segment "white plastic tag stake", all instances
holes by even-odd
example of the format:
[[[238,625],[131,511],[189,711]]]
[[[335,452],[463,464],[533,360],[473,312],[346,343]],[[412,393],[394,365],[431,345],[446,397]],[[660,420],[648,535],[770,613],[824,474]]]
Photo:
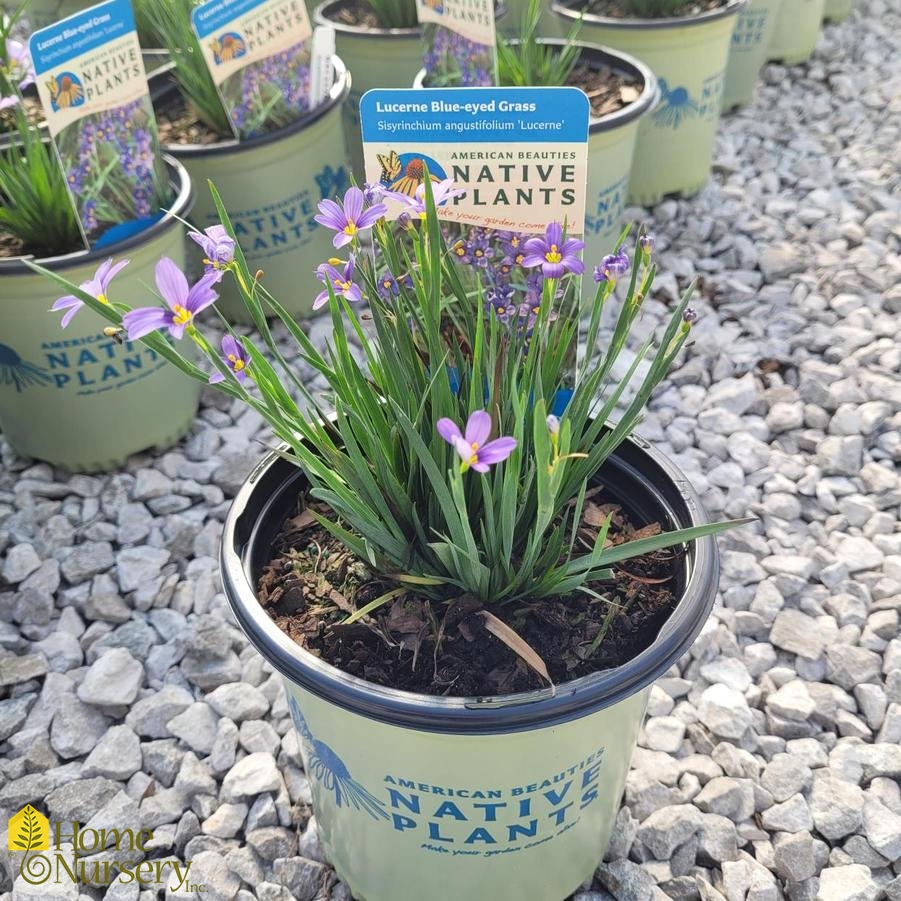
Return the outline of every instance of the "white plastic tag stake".
[[[334,80],[334,72],[332,61],[335,51],[336,43],[335,30],[330,26],[316,26],[313,33],[311,53],[310,92],[310,109],[314,109],[327,100]]]

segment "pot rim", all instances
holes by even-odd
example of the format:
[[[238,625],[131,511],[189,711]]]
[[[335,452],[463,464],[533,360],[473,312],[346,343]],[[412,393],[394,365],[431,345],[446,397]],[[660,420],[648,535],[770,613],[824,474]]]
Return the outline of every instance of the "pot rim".
[[[628,30],[666,30],[676,28],[706,25],[713,21],[733,15],[747,4],[749,0],[730,0],[724,6],[695,15],[651,19],[641,18],[629,18],[623,19],[588,13],[581,14],[581,22],[613,29]],[[570,21],[580,19],[580,14],[573,7],[573,0],[551,0],[551,12]]]
[[[84,249],[65,254],[42,258],[31,254],[0,260],[0,277],[7,275],[37,275],[23,261],[27,259],[38,263],[48,269],[59,271],[124,254],[131,248],[144,244],[166,231],[180,224],[187,215],[194,201],[193,185],[185,167],[169,153],[163,153],[162,157],[170,173],[170,184],[176,185],[176,196],[162,218],[155,222],[147,228],[116,243],[91,250]]]
[[[245,140],[230,138],[210,144],[191,144],[169,143],[161,144],[164,150],[176,157],[195,159],[204,157],[247,152],[288,137],[305,129],[341,105],[351,90],[351,74],[338,55],[333,55],[332,62],[336,77],[329,94],[329,99],[297,120],[274,131]],[[153,95],[154,105],[163,104],[178,91],[177,85],[174,82]]]
[[[220,570],[225,594],[237,623],[264,658],[288,680],[350,712],[393,725],[429,732],[463,734],[498,734],[546,727],[578,718],[614,704],[646,688],[687,651],[705,624],[716,597],[719,569],[715,539],[711,535],[693,542],[687,550],[685,584],[679,601],[650,647],[617,668],[597,672],[547,689],[498,697],[442,697],[409,692],[380,686],[337,669],[296,644],[278,628],[260,604],[248,576],[252,550],[260,522],[265,522],[275,501],[304,477],[301,470],[274,451],[255,467],[237,493],[224,523],[220,549]],[[674,523],[698,525],[708,521],[698,497],[682,472],[669,460],[636,435],[623,442],[609,460],[634,478],[643,479],[654,488],[654,499]],[[641,474],[629,460],[634,458],[657,478]],[[252,523],[244,520],[251,502],[256,509]],[[673,508],[676,502],[682,511],[678,516]]]
[[[591,58],[597,59],[613,68],[630,69],[643,80],[643,89],[638,98],[619,110],[600,117],[589,116],[589,135],[610,131],[623,126],[641,117],[656,104],[659,98],[659,87],[656,77],[650,68],[634,56],[608,46],[579,40],[572,42],[584,51],[588,51]],[[565,38],[539,38],[537,43],[564,46],[567,42]],[[418,70],[413,83],[413,88],[424,88],[425,68]],[[520,43],[518,38],[508,38],[506,42],[512,44]]]
[[[326,7],[348,6],[351,0],[324,0],[315,7],[313,14],[314,25],[327,25],[342,33],[358,37],[371,36],[379,38],[400,39],[421,39],[421,25],[400,28],[368,27],[356,26],[334,20],[326,15]],[[505,3],[500,0],[495,0],[495,21],[499,20],[506,14],[507,10]]]
[[[419,39],[421,35],[421,27],[418,25],[410,27],[396,28],[373,27],[367,28],[352,25],[329,18],[327,11],[332,12],[332,8],[349,5],[349,0],[324,0],[314,8],[313,15],[315,25],[326,25],[332,27],[335,31],[359,37],[370,36],[381,38],[408,39]]]

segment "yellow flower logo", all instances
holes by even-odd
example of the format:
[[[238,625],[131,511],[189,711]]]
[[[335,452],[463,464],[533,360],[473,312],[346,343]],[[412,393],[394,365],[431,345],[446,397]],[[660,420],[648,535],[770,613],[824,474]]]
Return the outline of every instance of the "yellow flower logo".
[[[8,848],[12,851],[37,851],[49,849],[49,820],[30,805],[26,805],[23,809],[8,820]]]

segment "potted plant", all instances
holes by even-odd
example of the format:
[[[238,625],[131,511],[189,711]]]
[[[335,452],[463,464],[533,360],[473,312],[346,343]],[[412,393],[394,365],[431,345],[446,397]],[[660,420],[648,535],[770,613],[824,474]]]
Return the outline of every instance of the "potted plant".
[[[591,0],[552,0],[551,10],[565,21],[583,20],[582,38],[632,54],[652,69],[657,78],[660,97],[654,112],[640,124],[629,197],[641,205],[652,205],[668,194],[689,196],[701,190],[709,178],[731,36],[737,16],[748,0],[719,0],[698,11],[696,6],[683,0]]]
[[[611,384],[609,374],[654,281],[651,241],[642,240],[632,260],[621,251],[600,263],[586,341],[595,348],[604,303],[632,267],[613,337],[599,358],[589,355],[568,372],[565,362],[578,332],[576,288],[581,242],[566,237],[557,222],[524,244],[524,259],[512,274],[492,269],[496,289],[483,294],[445,246],[435,207],[454,196],[453,184],[426,179],[395,228],[384,221],[378,192],[350,189],[341,203],[322,203],[321,215],[348,257],[321,265],[316,306],[328,307],[334,328],[328,351],[320,352],[249,268],[239,248],[221,264],[233,274],[260,333],[259,341],[229,333],[215,347],[193,319],[178,322],[170,305],[129,310],[81,298],[135,340],[163,332],[192,341],[208,357],[202,372],[171,350],[173,362],[259,411],[286,446],[265,458],[242,487],[227,520],[221,549],[225,591],[238,621],[261,652],[285,677],[326,854],[357,898],[393,901],[402,879],[405,897],[449,899],[514,897],[529,901],[559,901],[594,871],[609,837],[651,683],[687,649],[708,615],[717,587],[717,559],[712,534],[728,524],[708,525],[692,488],[673,466],[631,433],[650,395],[678,356],[695,320],[685,294],[662,333],[636,354],[649,367],[616,425],[606,423],[629,379]],[[275,313],[297,342],[297,353],[326,379],[329,398],[314,396],[297,377],[295,359],[284,357],[267,326],[265,310]],[[360,249],[361,207],[378,251],[373,256]],[[573,396],[561,417],[546,415],[555,395],[568,388]],[[362,348],[365,365],[351,349],[346,328]],[[226,233],[235,236],[223,205],[216,200]],[[353,313],[366,300],[368,329]],[[75,287],[49,272],[67,293]]]
[[[286,52],[286,58],[247,67],[240,88],[249,97],[266,92],[267,102],[255,106],[265,114],[242,124],[246,136],[237,141],[190,22],[193,0],[138,0],[139,21],[154,20],[157,32],[174,63],[169,90],[156,91],[155,103],[164,149],[184,165],[196,184],[214,180],[228,203],[239,238],[252,268],[266,272],[267,283],[284,298],[287,306],[297,317],[311,313],[309,299],[296,290],[298,274],[310,272],[326,253],[330,237],[312,221],[318,201],[349,185],[340,108],[350,89],[350,75],[337,55],[331,60],[335,79],[325,102],[309,110],[309,59],[306,47]],[[226,283],[220,305],[222,313],[237,322],[247,315],[235,286]],[[219,221],[206,193],[194,208],[193,220],[201,230]]]
[[[575,85],[585,91],[592,107],[589,125],[587,202],[584,235],[587,259],[599,259],[612,250],[622,229],[622,220],[640,120],[650,112],[657,97],[656,79],[647,66],[629,55],[578,40],[579,22],[575,22],[565,39],[539,38],[538,34],[543,16],[540,0],[529,0],[520,37],[513,39],[499,35],[497,43],[499,85],[522,87]],[[414,87],[430,86],[427,70],[421,68],[414,81]]]
[[[342,108],[346,139],[353,173],[357,182],[363,184],[364,177],[359,110],[360,99],[369,89],[408,87],[422,62],[422,37],[417,17],[415,0],[368,0],[362,3],[351,0],[326,0],[315,7],[314,16],[315,24],[330,26],[336,31],[336,54],[347,63],[353,73],[353,86]]]
[[[776,22],[768,51],[768,59],[788,65],[799,64],[809,59],[815,48],[822,24],[825,7],[825,0],[783,0]]]
[[[748,105],[753,98],[755,86],[761,69],[766,59],[769,46],[781,5],[783,0],[751,0],[738,16],[730,47],[722,104],[723,113]]]
[[[133,452],[174,442],[190,427],[199,401],[198,386],[166,365],[155,352],[105,333],[103,319],[88,310],[59,332],[59,315],[49,312],[56,293],[28,265],[32,260],[101,297],[110,285],[128,295],[150,280],[153,264],[160,254],[184,261],[184,232],[179,218],[188,214],[192,200],[189,176],[175,160],[167,158],[168,184],[155,186],[136,176],[136,167],[118,166],[113,176],[129,196],[143,191],[147,214],[163,206],[170,211],[144,229],[113,239],[100,249],[86,250],[66,184],[67,177],[88,205],[93,197],[90,164],[139,152],[148,133],[140,128],[140,110],[124,111],[134,128],[125,128],[118,109],[82,130],[70,164],[64,172],[47,137],[33,122],[41,107],[22,96],[31,79],[26,48],[0,31],[0,43],[6,52],[0,63],[0,205],[0,405],[0,431],[17,452],[78,472],[118,467]],[[80,305],[72,297],[63,310],[74,312]],[[102,145],[94,139],[100,128],[108,135]],[[98,205],[96,215],[103,218],[104,210]]]

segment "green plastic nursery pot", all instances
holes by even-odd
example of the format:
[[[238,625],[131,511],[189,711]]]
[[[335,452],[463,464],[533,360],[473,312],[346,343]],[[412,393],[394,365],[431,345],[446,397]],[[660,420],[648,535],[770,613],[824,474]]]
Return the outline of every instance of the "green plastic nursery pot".
[[[723,96],[722,110],[727,111],[747,105],[752,101],[758,76],[765,61],[782,0],[751,0],[739,15],[732,38]]]
[[[729,0],[725,6],[698,15],[654,20],[610,18],[584,13],[580,38],[631,54],[648,66],[657,77],[660,95],[656,109],[640,123],[629,189],[629,199],[643,205],[652,205],[668,194],[692,195],[701,190],[709,178],[730,42],[736,18],[748,0]],[[551,10],[569,26],[578,19],[581,9],[578,3],[553,0]]]
[[[635,58],[607,47],[580,42],[580,62],[594,69],[609,68],[614,75],[624,75],[640,83],[640,94],[636,100],[617,112],[589,120],[588,161],[588,177],[586,193],[585,249],[582,257],[592,265],[612,251],[622,229],[622,215],[625,208],[631,169],[640,122],[652,109],[658,95],[656,79],[648,67]],[[424,87],[426,70],[420,69],[414,81],[414,88]],[[546,38],[539,42],[564,47],[565,40]]]
[[[336,52],[353,73],[353,86],[342,109],[349,159],[357,184],[363,185],[365,178],[359,110],[360,99],[368,90],[378,88],[407,88],[422,64],[423,48],[420,28],[364,28],[348,24],[342,20],[342,13],[356,5],[352,0],[327,0],[316,7],[314,15],[315,24],[334,27],[336,35]]]
[[[825,4],[824,0],[782,0],[768,51],[768,59],[790,65],[802,63],[809,59],[815,48],[823,19]]]
[[[259,465],[240,489],[225,522],[220,559],[225,592],[236,619],[258,650],[284,677],[326,855],[358,901],[460,901],[464,899],[516,899],[520,901],[561,901],[592,875],[608,844],[650,687],[691,645],[707,618],[715,598],[719,570],[714,539],[706,538],[689,545],[678,581],[679,603],[649,648],[621,666],[545,690],[498,698],[434,697],[384,688],[340,671],[292,642],[272,621],[257,600],[255,588],[283,519],[293,514],[305,481],[301,471],[274,453]],[[623,444],[602,470],[600,479],[642,521],[660,521],[664,527],[685,527],[707,521],[698,499],[682,473],[639,438]]]
[[[184,165],[199,190],[191,221],[201,230],[220,220],[206,182],[212,181],[222,197],[251,271],[263,270],[262,284],[296,317],[311,314],[316,266],[335,255],[330,232],[313,221],[319,201],[343,192],[349,184],[340,106],[350,91],[351,78],[340,58],[334,57],[335,80],[328,100],[299,120],[279,130],[240,142],[232,139],[211,144],[169,144],[164,148]],[[249,317],[233,278],[224,280],[218,309],[233,323],[249,323]],[[155,100],[158,110],[175,101],[178,95],[174,85]]]
[[[198,407],[200,386],[142,344],[118,343],[102,333],[108,322],[87,308],[81,310],[64,331],[60,326],[60,313],[49,312],[52,302],[64,293],[47,277],[33,272],[18,258],[0,260],[0,430],[19,455],[36,458],[73,471],[97,471],[119,467],[129,455],[150,447],[171,445],[188,430]],[[179,218],[189,214],[192,204],[191,183],[185,168],[168,156],[167,163],[176,199],[166,216],[142,233],[104,248],[36,261],[76,284],[88,281],[105,258],[130,259],[129,265],[112,281],[112,297],[136,306],[151,304],[155,265],[163,254],[185,266],[185,233]]]
[[[824,8],[824,20],[835,23],[841,22],[849,16],[853,9],[853,0],[826,0]]]

